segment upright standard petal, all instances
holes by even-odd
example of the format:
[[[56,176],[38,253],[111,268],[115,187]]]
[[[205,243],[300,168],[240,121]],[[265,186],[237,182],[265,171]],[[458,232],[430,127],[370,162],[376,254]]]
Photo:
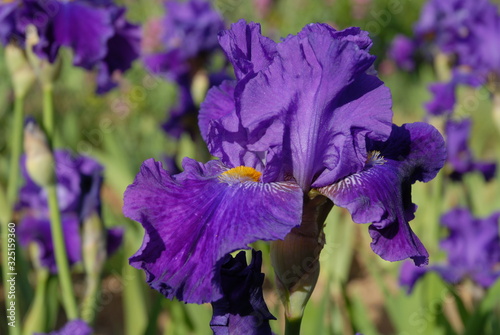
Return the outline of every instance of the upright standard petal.
[[[276,52],[271,60],[253,53],[248,57],[243,51],[233,52],[233,65],[241,71],[240,75],[248,73],[251,63],[259,73],[248,75],[239,81],[235,89],[235,112],[247,136],[244,146],[247,151],[266,153],[270,147],[282,152],[277,156],[288,158],[282,162],[284,174],[292,175],[304,190],[308,190],[312,185],[316,187],[325,186],[361,169],[366,158],[365,139],[384,140],[390,135],[392,117],[390,92],[378,78],[366,74],[375,60],[367,51],[371,43],[365,32],[352,28],[339,32],[325,25],[314,24],[305,27],[299,34],[289,36],[276,46]],[[242,42],[247,41],[247,54],[256,49],[248,46],[255,44],[263,50],[267,50],[258,38],[259,34],[254,25],[247,25],[247,36],[239,32],[245,26],[240,22],[225,35],[233,44],[241,49]],[[274,54],[259,52],[267,57]],[[241,42],[242,35],[248,37]],[[237,57],[239,52],[242,60]]]
[[[416,265],[428,264],[428,253],[416,235],[412,231],[408,223],[414,218],[416,207],[411,201],[411,185],[418,180],[425,182],[431,180],[444,165],[446,158],[446,151],[443,138],[436,129],[425,123],[406,124],[401,127],[394,126],[390,138],[384,142],[375,141],[368,144],[368,149],[372,151],[363,170],[329,186],[319,189],[320,192],[328,197],[338,206],[347,208],[350,212],[354,221],[358,223],[373,223],[370,227],[370,234],[373,240],[371,245],[373,250],[385,260],[394,261],[412,258]]]
[[[301,220],[302,194],[300,187],[293,182],[267,183],[260,182],[260,172],[248,167],[227,168],[218,161],[212,161],[202,164],[187,158],[183,162],[184,172],[171,177],[162,167],[160,163],[151,159],[144,162],[133,184],[128,187],[124,196],[124,214],[131,219],[141,222],[146,231],[143,243],[137,253],[130,258],[130,265],[146,271],[148,284],[169,298],[177,297],[181,301],[192,303],[211,302],[220,299],[223,295],[219,285],[221,261],[224,256],[233,251],[244,248],[249,244],[257,240],[269,240],[282,239],[294,227],[299,225]]]
[[[200,131],[203,138],[207,144],[209,150],[212,155],[220,158],[223,163],[228,166],[236,166],[243,165],[263,170],[265,167],[266,154],[262,152],[256,152],[248,150],[245,145],[248,141],[248,133],[243,129],[235,112],[235,98],[234,94],[237,81],[226,80],[219,86],[212,87],[208,92],[205,100],[201,105],[198,120]],[[263,181],[273,181],[277,178],[268,178],[268,174],[264,172]]]
[[[222,298],[212,303],[213,311],[213,315],[210,325],[215,335],[230,335],[234,334],[261,335],[272,334],[269,321],[275,319],[269,311],[263,298],[262,287],[264,280],[264,275],[261,271],[262,257],[262,253],[259,251],[252,250],[252,260],[249,266],[247,264],[246,257],[243,251],[237,254],[234,258],[228,254],[223,260],[222,263],[220,278],[223,295]]]
[[[261,29],[260,24],[252,22],[248,24],[243,20],[239,20],[238,22],[231,25],[231,29],[221,32],[219,36],[219,41],[227,56],[233,65],[235,72],[236,78],[240,80],[249,73],[256,73],[266,68],[273,60],[276,54],[276,43],[270,39],[261,35]]]

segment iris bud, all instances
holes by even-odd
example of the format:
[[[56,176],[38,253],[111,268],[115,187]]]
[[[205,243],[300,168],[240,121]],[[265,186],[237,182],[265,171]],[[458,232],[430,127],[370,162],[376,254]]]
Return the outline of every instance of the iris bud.
[[[324,244],[323,224],[333,204],[329,199],[312,191],[304,198],[303,214],[301,226],[293,229],[283,240],[279,240],[271,242],[271,260],[275,272],[278,291],[285,308],[286,319],[301,319],[304,309],[315,287],[320,271],[319,257]]]
[[[24,130],[24,148],[26,156],[26,166],[27,172],[33,181],[38,185],[42,187],[46,187],[55,184],[54,169],[54,159],[46,135],[34,120],[35,119],[27,119]]]
[[[194,103],[199,106],[204,100],[208,89],[210,85],[209,79],[206,70],[198,70],[194,76],[192,82],[191,88],[191,92],[193,99]]]
[[[35,80],[35,74],[32,69],[29,63],[24,51],[16,45],[10,42],[5,48],[5,54],[6,64],[11,78],[14,91],[16,98],[24,98],[29,90],[32,86]]]
[[[40,82],[44,88],[51,87],[53,82],[57,79],[60,73],[61,68],[61,64],[60,57],[56,58],[55,62],[52,64],[47,60],[39,58],[33,51],[34,46],[39,43],[39,38],[38,33],[35,26],[29,25],[26,29],[26,52],[28,59],[38,78]]]

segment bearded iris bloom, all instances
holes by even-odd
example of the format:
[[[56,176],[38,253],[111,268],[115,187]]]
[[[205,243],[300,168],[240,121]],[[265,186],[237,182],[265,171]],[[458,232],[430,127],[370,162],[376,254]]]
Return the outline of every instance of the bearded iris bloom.
[[[277,43],[260,34],[260,25],[241,20],[219,35],[220,44],[234,67],[236,79],[210,89],[200,111],[199,127],[212,155],[219,159],[202,164],[186,157],[183,162],[184,171],[176,175],[169,175],[160,164],[151,159],[144,162],[133,184],[128,187],[124,196],[124,215],[143,224],[145,235],[142,246],[130,259],[130,264],[146,272],[149,285],[166,296],[190,303],[214,302],[224,297],[221,271],[226,255],[258,240],[281,240],[308,218],[303,209],[309,198],[318,196],[350,210],[356,222],[371,222],[372,249],[385,259],[392,261],[412,258],[418,266],[427,263],[428,253],[408,226],[416,207],[411,201],[411,183],[431,180],[443,165],[445,158],[444,140],[431,125],[421,123],[396,126],[392,124],[391,97],[389,91],[373,73],[374,56],[368,53],[371,43],[367,33],[354,27],[339,32],[325,24],[309,24],[296,35],[291,35]]]
[[[100,215],[100,190],[102,182],[102,166],[92,159],[84,156],[74,157],[67,151],[59,150],[55,152],[57,190],[62,222],[62,226],[69,264],[73,264],[82,260],[82,240],[80,229],[85,220],[95,213]],[[23,213],[18,232],[21,245],[26,247],[31,243],[36,243],[39,248],[39,264],[47,268],[53,273],[57,272],[51,231],[49,211],[46,192],[32,180],[26,169],[26,160],[23,156],[22,163],[22,172],[26,182],[20,191],[17,209]],[[121,243],[123,232],[122,228],[112,228],[107,231],[107,251],[108,255],[114,252]]]
[[[0,41],[5,44],[13,40],[23,45],[26,38],[27,28],[31,25],[35,27],[40,41],[33,47],[33,51],[42,59],[46,59],[51,63],[55,62],[61,47],[70,48],[73,52],[73,64],[84,69],[97,71],[97,94],[105,93],[117,85],[116,80],[112,76],[118,72],[124,72],[130,68],[133,61],[139,57],[141,32],[139,26],[129,23],[125,17],[126,8],[114,5],[111,0],[92,0],[58,1],[43,2],[35,0],[16,0],[0,5]]]
[[[441,241],[441,248],[447,251],[448,257],[447,263],[430,266],[424,269],[416,268],[411,264],[405,263],[401,269],[400,284],[407,287],[409,293],[422,276],[431,271],[436,272],[447,282],[455,284],[468,277],[481,287],[488,288],[500,277],[500,272],[497,267],[500,263],[500,238],[498,222],[500,217],[500,213],[496,212],[486,218],[475,218],[467,208],[454,208],[441,217],[441,224],[449,230],[449,236]]]

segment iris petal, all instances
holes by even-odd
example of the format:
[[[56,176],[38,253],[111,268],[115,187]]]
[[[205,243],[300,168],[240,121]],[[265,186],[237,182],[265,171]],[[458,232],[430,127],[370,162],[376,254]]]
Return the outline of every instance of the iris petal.
[[[321,25],[311,25],[295,36],[290,36],[277,45],[277,54],[270,65],[255,76],[239,82],[235,93],[236,111],[249,135],[247,149],[254,151],[264,151],[270,147],[282,146],[283,157],[294,157],[285,169],[292,173],[301,187],[306,191],[312,185],[317,187],[324,186],[361,169],[366,158],[365,137],[382,140],[389,136],[392,116],[390,93],[380,80],[364,73],[371,67],[374,59],[363,47],[368,47],[366,35],[355,29],[339,32]]]
[[[248,24],[243,20],[241,20],[231,25],[231,29],[220,33],[219,41],[221,46],[224,50],[228,58],[234,66],[236,78],[239,80],[249,73],[255,73],[267,67],[272,61],[276,53],[276,43],[270,39],[261,35],[260,24],[252,22]]]
[[[251,181],[239,182],[228,182],[221,180],[220,175],[228,169],[217,160],[202,164],[186,158],[183,163],[185,171],[172,177],[161,167],[161,163],[150,160],[145,161],[133,184],[128,187],[124,197],[124,214],[131,219],[141,222],[147,231],[142,245],[138,252],[130,258],[130,265],[146,271],[149,285],[158,290],[168,298],[176,297],[180,300],[192,303],[201,303],[218,300],[222,295],[218,284],[221,259],[228,253],[240,249],[257,240],[269,240],[282,239],[294,227],[299,225],[301,220],[302,192],[296,184],[291,182],[265,183]]]
[[[350,212],[354,221],[358,223],[366,223],[371,222],[370,233],[372,240],[372,249],[384,259],[394,261],[412,258],[416,265],[426,264],[428,260],[428,254],[421,242],[411,229],[409,223],[414,217],[416,207],[411,201],[411,185],[418,180],[426,182],[432,179],[442,167],[446,158],[444,142],[438,131],[430,125],[423,123],[405,124],[401,127],[394,126],[390,138],[385,142],[374,142],[369,144],[369,149],[378,150],[383,157],[383,161],[374,162],[368,161],[363,171],[350,176],[336,183],[318,190],[327,196],[338,206],[347,208]]]
[[[240,334],[250,334],[261,335],[272,334],[268,320],[275,319],[268,309],[263,298],[262,287],[264,280],[264,275],[261,271],[262,259],[262,254],[252,249],[252,260],[250,265],[247,265],[245,253],[241,252],[234,257],[227,255],[221,268],[221,284],[224,297],[212,304],[214,312],[210,324],[212,329],[216,335]]]

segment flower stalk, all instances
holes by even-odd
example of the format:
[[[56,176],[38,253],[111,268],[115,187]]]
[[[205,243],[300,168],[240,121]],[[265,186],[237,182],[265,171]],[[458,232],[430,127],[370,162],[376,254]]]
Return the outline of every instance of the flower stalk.
[[[36,272],[37,279],[36,284],[34,300],[31,304],[30,309],[25,319],[24,324],[23,334],[27,335],[35,333],[42,332],[46,331],[47,321],[47,310],[46,306],[47,294],[47,288],[50,275],[48,270],[40,267]],[[36,259],[36,255],[35,257],[32,259]]]
[[[285,308],[286,326],[285,335],[300,334],[300,326],[305,307],[315,287],[320,272],[319,256],[324,245],[323,225],[329,212],[333,206],[332,202],[325,197],[313,190],[304,199],[303,213],[301,226],[293,229],[283,240],[279,240],[271,242],[271,259],[275,272],[278,292]]]
[[[57,265],[63,303],[68,319],[72,320],[78,317],[77,305],[71,282],[71,278],[62,228],[61,217],[57,195],[57,184],[55,176],[55,167],[53,155],[51,151],[51,146],[54,126],[52,90],[44,86],[43,116],[44,126],[47,131],[47,139],[42,139],[43,135],[37,135],[36,129],[33,138],[29,136],[25,144],[27,159],[27,169],[34,176],[35,166],[37,171],[43,171],[45,175],[37,176],[33,178],[40,186],[44,187],[47,193],[50,217],[51,232],[54,245],[55,260]]]
[[[17,198],[19,178],[19,162],[22,148],[24,98],[34,82],[34,75],[21,49],[12,44],[6,47],[5,54],[15,96],[11,141],[11,153],[7,191],[7,204],[5,216],[2,219],[2,254],[5,258],[2,263],[7,265],[8,249],[8,224],[11,219],[13,207]],[[21,333],[18,318],[14,321],[15,327],[9,327],[9,334],[16,335]],[[2,266],[3,274],[4,288],[9,287],[8,280],[10,276],[8,275],[9,271],[7,266]],[[7,310],[9,309],[11,300],[7,298],[5,300]],[[19,307],[14,305],[16,315],[18,315]]]

